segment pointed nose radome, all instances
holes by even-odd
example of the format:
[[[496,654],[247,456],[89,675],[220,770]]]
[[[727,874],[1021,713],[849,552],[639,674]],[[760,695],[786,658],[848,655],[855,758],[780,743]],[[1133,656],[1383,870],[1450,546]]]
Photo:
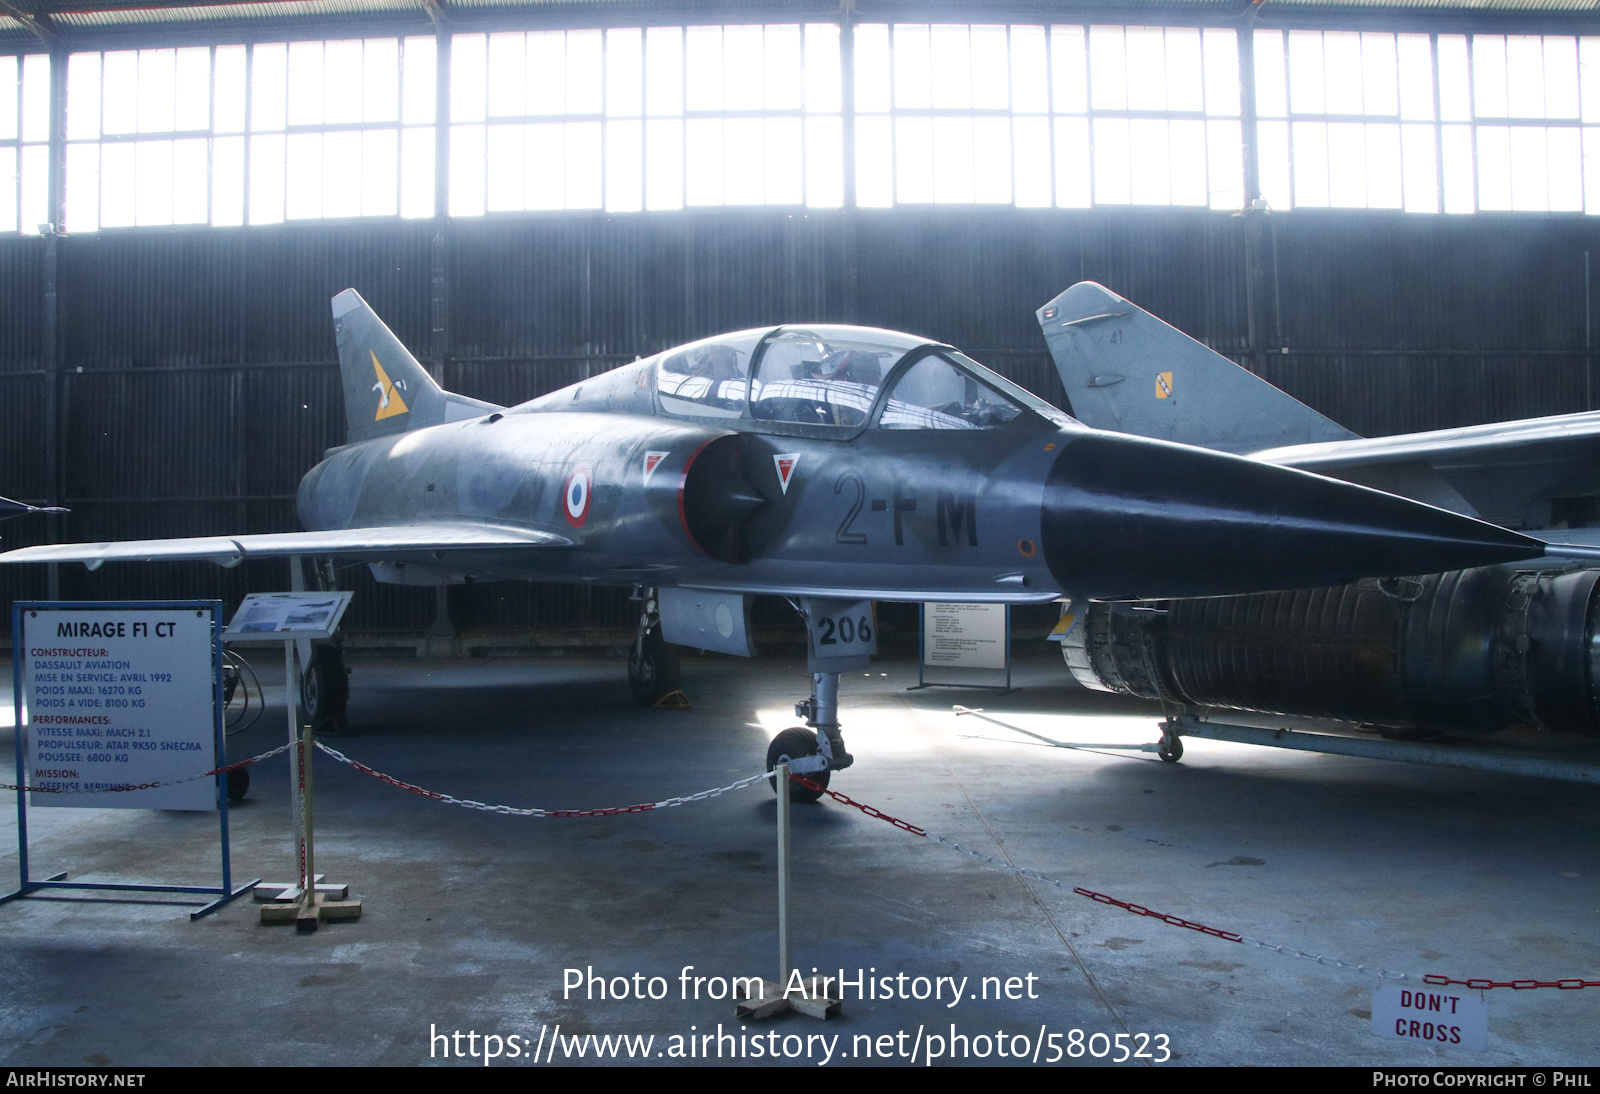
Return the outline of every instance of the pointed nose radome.
[[[1048,477],[1043,506],[1043,547],[1053,576],[1070,595],[1110,600],[1197,597],[1329,585],[1364,577],[1431,573],[1539,557],[1544,543],[1487,523],[1382,492],[1309,473],[1191,447],[1098,431],[1078,434],[1066,442]]]

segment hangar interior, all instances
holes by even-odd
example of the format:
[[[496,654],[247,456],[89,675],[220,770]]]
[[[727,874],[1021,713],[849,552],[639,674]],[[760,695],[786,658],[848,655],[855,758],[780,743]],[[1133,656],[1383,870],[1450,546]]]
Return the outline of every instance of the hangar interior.
[[[935,107],[929,87],[861,123],[898,125],[907,143],[883,162],[882,142],[842,107],[865,60],[835,68],[832,188],[810,195],[574,192],[572,209],[526,211],[567,197],[534,189],[456,199],[443,152],[431,178],[397,170],[396,131],[413,147],[424,137],[501,171],[510,123],[628,127],[601,114],[531,113],[541,104],[449,106],[448,118],[412,85],[377,126],[361,122],[359,80],[320,79],[351,62],[324,49],[287,62],[316,73],[324,101],[295,102],[302,115],[226,119],[223,99],[190,120],[157,103],[131,118],[71,120],[72,74],[138,101],[176,95],[179,47],[187,76],[220,86],[242,43],[266,55],[285,41],[362,41],[394,71],[430,39],[503,65],[500,32],[573,28],[575,44],[608,39],[643,72],[635,27],[668,18],[658,5],[458,6],[435,28],[426,5],[200,6],[40,8],[40,20],[0,19],[15,61],[8,161],[19,166],[0,249],[0,401],[8,497],[71,508],[71,516],[8,525],[7,544],[289,530],[298,477],[343,436],[327,299],[353,285],[448,389],[502,403],[520,402],[699,336],[780,321],[850,322],[916,332],[946,342],[1069,410],[1031,312],[1074,281],[1097,280],[1366,437],[1593,409],[1591,231],[1583,159],[1570,163],[1588,101],[1537,106],[1538,126],[1486,104],[1465,123],[1467,136],[1537,138],[1547,165],[1525,180],[1523,147],[1465,178],[1468,215],[1418,215],[1417,167],[1383,144],[1399,134],[1396,104],[1321,104],[1295,105],[1295,125],[1373,129],[1372,192],[1316,163],[1262,163],[1250,203],[1285,216],[1251,214],[1221,159],[1243,169],[1240,78],[1222,102],[1213,88],[1238,67],[1236,4],[1183,4],[1184,24],[1109,44],[1111,27],[1171,22],[1172,6],[1093,7],[982,8],[984,27],[1016,26],[1019,84],[1034,45],[1060,67],[1104,25],[1106,62],[1092,101],[1063,87],[1036,104],[972,92],[1007,64],[963,40],[967,92]],[[1372,34],[1398,72],[1394,43],[1464,42],[1467,34],[1583,33],[1562,5],[1503,12],[1271,3],[1253,12],[1263,38],[1309,50],[1296,28]],[[504,587],[450,590],[450,619],[463,634],[500,635],[488,645],[595,644],[594,629],[629,629],[625,601],[603,590]],[[184,594],[230,599],[280,579],[249,562],[236,571],[177,565],[152,571],[6,568],[6,597],[95,599]],[[798,95],[721,105],[721,87],[644,108],[693,140],[763,131],[779,146],[811,116]],[[1016,162],[1036,171],[1031,190],[1000,176],[934,195],[917,177],[972,168],[971,152],[949,168],[919,141],[934,121],[972,142],[975,123],[1017,122]],[[436,616],[431,589],[381,589],[353,566],[352,632],[421,634]],[[353,216],[363,193],[305,182],[335,159],[355,170],[359,143],[387,135],[389,178],[432,193],[388,195],[388,215]],[[796,41],[837,58],[853,47],[832,7],[751,5],[711,25],[834,28]],[[1121,165],[1100,166],[1102,194],[1083,192],[1088,179],[1047,169],[1090,124],[1123,138]],[[1411,155],[1438,177],[1431,206],[1456,212],[1462,186],[1429,151],[1463,130],[1430,116],[1403,129]],[[246,125],[252,141],[276,152],[275,176],[254,159],[224,195],[222,152],[195,160],[188,147],[242,148]],[[1107,68],[1166,56],[1194,65],[1166,96]],[[686,4],[654,36],[692,54],[709,14]],[[1127,126],[1158,128],[1168,146],[1133,160]],[[880,31],[916,13],[892,6],[853,18]],[[928,62],[926,24],[906,23],[907,52]],[[429,59],[439,102],[449,102],[449,65]],[[1210,164],[1214,188],[1171,189]],[[158,196],[122,195],[125,169]],[[751,49],[744,35],[727,38],[729,59]],[[885,191],[898,165],[906,195]],[[287,139],[304,162],[282,163]],[[876,151],[857,164],[856,141]]]
[[[4,545],[292,531],[299,477],[345,437],[328,299],[354,286],[446,390],[514,405],[706,335],[795,321],[888,327],[949,344],[1071,414],[1034,311],[1076,281],[1097,281],[1364,437],[1596,410],[1593,261],[1600,196],[1600,26],[1579,0],[970,2],[294,0],[218,4],[10,0],[0,13],[0,494],[71,512],[7,522]],[[331,851],[381,911],[299,950],[238,912],[196,929],[154,905],[114,921],[99,908],[27,900],[0,911],[22,934],[10,996],[5,1063],[429,1063],[426,1024],[605,1031],[719,1021],[721,1009],[558,1002],[552,981],[573,964],[673,972],[682,964],[768,961],[771,797],[646,832],[614,818],[531,842],[477,817],[437,825],[363,787],[327,790]],[[1588,787],[1196,744],[1177,783],[1165,764],[1062,751],[957,724],[948,694],[907,696],[917,623],[910,606],[884,605],[885,663],[843,696],[888,731],[856,734],[855,797],[936,820],[1022,865],[1201,919],[1244,911],[1252,935],[1352,954],[1356,964],[1539,979],[1599,975]],[[755,605],[767,657],[753,669],[711,656],[685,672],[703,736],[594,698],[634,635],[628,588],[514,582],[426,588],[377,584],[364,565],[339,566],[330,582],[350,590],[351,753],[387,740],[386,763],[461,779],[486,802],[569,789],[596,803],[701,789],[745,772],[804,685],[794,613],[776,597]],[[1170,1032],[1186,1063],[1478,1063],[1485,1057],[1370,1038],[1367,978],[1273,955],[1235,957],[971,863],[887,848],[879,832],[826,806],[806,815],[801,863],[828,899],[808,923],[825,967],[1049,972],[1049,1001],[983,1011],[1005,1026]],[[282,563],[248,561],[232,570],[204,564],[0,566],[5,601],[240,598],[285,585]],[[1051,604],[1016,610],[1020,697],[983,704],[1048,737],[1146,739],[1161,707],[1094,696],[1075,686],[1043,638],[1058,613]],[[1528,992],[1490,1026],[1490,1063],[1579,1064],[1598,1057],[1591,992]],[[46,848],[105,872],[146,855],[144,841],[204,846],[176,815],[84,811],[38,828]],[[284,858],[287,777],[264,771],[238,819],[235,854],[252,877]],[[112,1039],[75,1014],[131,1016],[162,961],[194,978]],[[285,1032],[252,1047],[245,989],[216,983],[216,964],[256,976]],[[389,1003],[319,1026],[338,1006],[320,995],[404,986],[440,1009]],[[1536,528],[1597,523],[1594,496],[1541,498],[1520,523]],[[226,1001],[241,1012],[204,1051],[163,1032]],[[852,1021],[875,1034],[945,1014],[874,1003]],[[264,671],[268,727],[282,725],[282,680]],[[563,723],[529,738],[517,710]],[[664,948],[641,937],[663,909]]]

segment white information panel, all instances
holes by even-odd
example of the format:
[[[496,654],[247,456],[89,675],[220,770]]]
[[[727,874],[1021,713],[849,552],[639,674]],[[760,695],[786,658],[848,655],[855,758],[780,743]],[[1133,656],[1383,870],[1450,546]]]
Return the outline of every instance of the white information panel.
[[[224,633],[225,640],[233,641],[267,638],[324,639],[332,637],[353,595],[350,591],[320,593],[286,592],[249,594],[243,601]]]
[[[213,612],[194,608],[45,608],[22,610],[22,682],[26,719],[23,754],[29,785],[78,791],[175,779],[209,770],[217,764]],[[32,806],[204,810],[218,809],[215,777],[148,790],[107,793],[31,794]]]
[[[1008,606],[1003,604],[939,603],[931,602],[922,604],[922,650],[919,677],[921,685],[941,684],[971,686],[1009,686],[1009,647]]]
[[[1371,1029],[1374,1036],[1410,1041],[1437,1047],[1458,1048],[1481,1052],[1487,1051],[1489,1002],[1478,992],[1453,986],[1402,986],[1391,981],[1375,986],[1371,1011]]]

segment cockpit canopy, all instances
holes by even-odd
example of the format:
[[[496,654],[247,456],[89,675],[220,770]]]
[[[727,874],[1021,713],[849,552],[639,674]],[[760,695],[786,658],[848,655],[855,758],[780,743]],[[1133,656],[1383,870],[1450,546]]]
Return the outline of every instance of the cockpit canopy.
[[[655,387],[663,410],[670,415],[697,418],[743,418],[789,426],[817,426],[829,432],[854,431],[868,425],[886,382],[890,389],[875,424],[882,429],[984,430],[1005,426],[1029,409],[1051,420],[1064,417],[1058,411],[957,352],[911,335],[866,327],[821,325],[749,330],[703,340],[664,353],[655,363]]]

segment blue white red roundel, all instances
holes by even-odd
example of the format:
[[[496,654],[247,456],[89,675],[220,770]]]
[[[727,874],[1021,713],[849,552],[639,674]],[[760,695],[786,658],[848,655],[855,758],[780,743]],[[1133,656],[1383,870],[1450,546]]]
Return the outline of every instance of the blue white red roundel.
[[[590,506],[592,491],[592,469],[586,464],[575,469],[567,480],[564,488],[563,503],[566,520],[574,527],[584,526]]]

